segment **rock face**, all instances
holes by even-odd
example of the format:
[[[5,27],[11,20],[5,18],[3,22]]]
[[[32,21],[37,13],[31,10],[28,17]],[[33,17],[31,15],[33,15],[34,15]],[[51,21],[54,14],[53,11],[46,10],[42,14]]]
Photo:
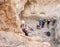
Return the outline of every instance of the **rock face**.
[[[60,8],[60,2],[59,4],[60,0],[51,0],[53,1],[49,0],[29,0],[29,4],[25,6],[25,9],[23,13],[24,13],[23,16],[32,16],[30,15],[35,16],[41,16],[39,17],[44,16],[55,16],[55,13],[57,16],[58,12],[60,12],[58,9]]]
[[[19,16],[19,14],[21,14],[22,10],[23,12],[23,16],[32,16],[30,15],[35,16],[33,15],[42,16],[49,16],[47,15],[52,16],[50,15],[54,16],[58,15],[58,14],[60,11],[59,7],[60,9],[60,3],[59,5],[60,0],[56,1],[56,0],[49,1],[51,0],[27,0],[29,1],[25,0],[16,0],[18,1],[14,0],[0,0],[0,30],[9,31],[20,32],[20,26],[21,22]],[[43,4],[43,2],[44,2],[44,3]],[[53,12],[53,13],[52,14],[52,12]],[[21,15],[20,15],[20,16],[21,16]]]
[[[21,21],[20,23],[19,13],[23,10],[24,6],[24,4],[26,1],[27,0],[21,1],[23,0],[16,0],[18,1],[14,0],[0,0],[0,30],[7,31],[20,32],[21,32],[20,27]],[[23,3],[20,3],[21,2]],[[19,7],[19,5],[20,5],[20,6]]]
[[[10,32],[0,31],[0,46],[4,47],[8,46],[8,47],[12,46],[10,47],[51,47],[51,45],[47,42],[43,42],[43,39],[37,36],[33,37],[29,37],[23,36],[19,34],[13,33],[15,32]],[[32,42],[33,42],[33,43],[32,44]]]
[[[50,44],[45,42],[41,41],[40,37],[37,37],[37,40],[33,40],[36,39],[34,37],[30,38],[23,36],[20,35],[23,34],[21,31],[20,26],[21,23],[20,18],[21,14],[20,16],[21,12],[23,12],[22,15],[25,16],[43,16],[47,17],[47,16],[51,17],[54,16],[59,17],[58,19],[59,24],[57,25],[57,29],[59,33],[60,31],[60,25],[59,27],[60,23],[59,19],[60,21],[60,16],[59,16],[60,14],[59,15],[60,11],[60,0],[51,0],[53,1],[49,0],[0,0],[0,41],[1,45],[12,45],[18,47],[51,47]],[[19,34],[13,32],[20,32]],[[56,34],[60,36],[58,33]],[[32,43],[33,41],[33,45]],[[21,44],[22,43],[24,44]]]

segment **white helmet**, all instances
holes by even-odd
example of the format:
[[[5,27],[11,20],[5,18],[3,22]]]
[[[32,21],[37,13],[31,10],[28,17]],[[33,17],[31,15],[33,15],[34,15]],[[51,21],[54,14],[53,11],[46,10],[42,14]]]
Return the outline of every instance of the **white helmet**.
[[[24,22],[26,21],[22,20],[22,24],[26,23]]]

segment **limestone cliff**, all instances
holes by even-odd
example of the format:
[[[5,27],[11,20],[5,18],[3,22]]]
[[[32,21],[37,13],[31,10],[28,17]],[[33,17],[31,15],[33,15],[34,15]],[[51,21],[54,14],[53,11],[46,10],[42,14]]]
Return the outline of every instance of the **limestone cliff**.
[[[21,22],[20,23],[19,13],[23,10],[25,2],[27,1],[25,0],[21,1],[23,0],[16,0],[18,1],[14,0],[0,0],[0,32],[1,30],[6,31],[10,31],[17,32],[21,32],[20,26]],[[20,5],[20,6],[19,7],[19,5]]]
[[[51,0],[29,0],[29,4],[28,4],[25,6],[25,10],[23,11],[23,16],[40,16],[41,17],[41,16],[45,16],[46,17],[46,16],[55,16],[55,13],[57,15],[60,9],[59,8],[60,8],[60,0],[53,0],[51,1]],[[58,10],[59,9],[59,10]]]
[[[60,14],[59,15],[60,11],[60,0],[0,0],[0,41],[3,46],[3,42],[5,44],[6,43],[7,44],[8,42],[9,46],[11,44],[12,45],[16,45],[16,44],[20,47],[21,42],[20,44],[21,40],[24,44],[23,47],[38,47],[36,46],[40,47],[41,46],[42,47],[47,47],[45,46],[50,47],[52,47],[50,45],[48,46],[46,45],[44,46],[44,42],[39,41],[41,40],[39,36],[37,39],[38,40],[34,40],[37,38],[32,37],[32,39],[25,36],[21,36],[21,34],[23,34],[21,31],[20,26],[21,23],[20,16],[39,16],[39,17],[43,16],[48,18],[49,17],[53,17],[53,19],[55,15],[56,17],[55,18],[59,17],[58,20],[57,18],[58,22],[57,24],[58,24],[56,29],[57,29],[58,32],[56,33],[58,38],[59,39],[58,35],[59,37],[60,35],[57,33],[60,32],[60,25],[59,27],[60,23]],[[13,32],[21,32],[19,34]],[[21,13],[22,11],[22,15],[20,15]],[[33,45],[32,43],[33,41]]]

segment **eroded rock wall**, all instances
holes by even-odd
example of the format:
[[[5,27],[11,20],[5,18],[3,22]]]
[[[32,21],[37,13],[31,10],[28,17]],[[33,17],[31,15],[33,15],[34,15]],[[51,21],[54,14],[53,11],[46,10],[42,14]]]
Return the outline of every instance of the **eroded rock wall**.
[[[60,0],[53,0],[51,1],[51,0],[29,0],[30,4],[29,5],[25,6],[25,9],[23,13],[23,16],[33,16],[34,15],[42,17],[41,16],[50,16],[51,17],[52,16],[58,15],[58,12],[60,12],[59,10],[60,10],[59,8],[60,8],[60,3],[59,2],[60,2]],[[58,10],[59,9],[59,10]]]
[[[21,1],[23,0],[0,0],[0,31],[3,30],[4,31],[8,31],[17,32],[21,32],[20,26],[21,22],[20,21],[19,14],[23,9],[24,3],[25,5],[26,0]]]

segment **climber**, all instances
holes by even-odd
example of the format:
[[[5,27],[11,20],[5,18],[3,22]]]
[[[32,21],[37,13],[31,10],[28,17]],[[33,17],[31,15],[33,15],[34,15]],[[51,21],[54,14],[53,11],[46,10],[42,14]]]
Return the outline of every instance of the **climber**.
[[[22,30],[25,34],[27,37],[28,35],[28,31],[27,33],[28,30],[27,25],[26,25],[24,20],[22,20],[22,22],[21,26],[20,26]]]
[[[56,22],[56,18],[54,18],[52,22],[52,26],[54,26]]]
[[[27,37],[28,35],[27,31],[28,31],[26,27],[25,26],[27,25],[22,24],[21,27],[22,31],[24,32]]]
[[[42,29],[44,27],[46,20],[45,18],[42,22]]]
[[[38,20],[39,23],[40,24],[36,26],[39,28],[41,28],[43,20],[41,19]]]
[[[49,25],[51,21],[49,20],[47,20],[47,28],[49,28]]]
[[[23,24],[21,25],[22,31],[26,34],[24,35],[28,36],[28,31],[27,33],[28,30],[27,25]]]

